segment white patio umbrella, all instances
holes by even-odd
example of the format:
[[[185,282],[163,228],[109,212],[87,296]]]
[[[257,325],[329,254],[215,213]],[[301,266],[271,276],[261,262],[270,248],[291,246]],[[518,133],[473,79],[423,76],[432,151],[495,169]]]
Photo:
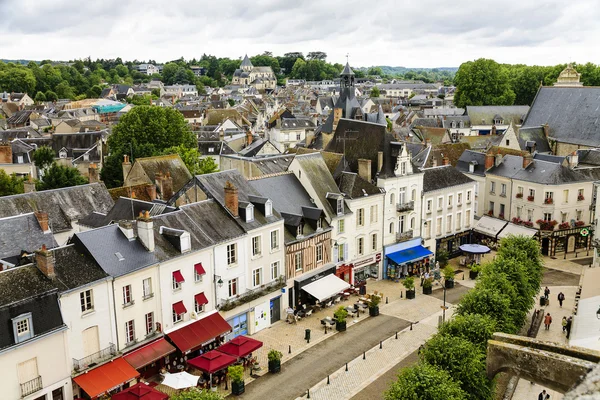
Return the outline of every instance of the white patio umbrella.
[[[198,381],[200,377],[184,372],[179,372],[181,373],[167,374],[164,375],[164,379],[161,383],[164,385],[171,387],[175,389],[183,389],[197,386]]]

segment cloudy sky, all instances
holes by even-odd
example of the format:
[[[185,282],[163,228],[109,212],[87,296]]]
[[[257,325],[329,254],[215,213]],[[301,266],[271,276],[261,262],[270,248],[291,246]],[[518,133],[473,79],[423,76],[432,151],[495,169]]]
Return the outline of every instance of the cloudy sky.
[[[329,61],[343,63],[348,52],[352,66],[387,65],[413,67],[459,66],[462,62],[482,57],[492,58],[500,62],[548,65],[572,61],[600,63],[600,8],[597,0],[352,0],[257,0],[253,1],[209,0],[0,0],[0,59],[66,60],[88,57],[168,61],[182,56],[187,59],[198,58],[204,53],[233,58],[270,51],[276,55],[294,51],[325,51]]]

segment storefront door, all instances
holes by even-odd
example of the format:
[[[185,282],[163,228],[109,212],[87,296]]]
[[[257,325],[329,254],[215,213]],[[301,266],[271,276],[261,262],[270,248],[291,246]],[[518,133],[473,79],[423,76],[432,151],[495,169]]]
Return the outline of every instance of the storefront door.
[[[232,332],[226,336],[228,341],[238,336],[247,334],[248,330],[247,325],[247,314],[242,314],[235,317],[228,321],[228,322],[232,328]]]
[[[270,313],[271,325],[275,322],[280,320],[280,313],[281,305],[280,307],[281,297],[278,297],[270,301]]]
[[[574,235],[568,237],[567,246],[567,252],[574,252],[575,250],[576,239]]]

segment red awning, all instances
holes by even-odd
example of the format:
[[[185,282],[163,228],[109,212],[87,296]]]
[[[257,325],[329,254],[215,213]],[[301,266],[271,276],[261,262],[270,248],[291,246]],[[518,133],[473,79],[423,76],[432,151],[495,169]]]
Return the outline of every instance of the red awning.
[[[116,394],[112,395],[111,400],[168,400],[170,396],[157,390],[144,383],[139,383],[127,389]]]
[[[120,357],[85,373],[78,376],[73,379],[77,384],[84,391],[92,398],[94,398],[131,380],[139,376],[139,373],[121,357]]]
[[[203,305],[208,304],[208,300],[203,292],[195,295],[195,300],[198,304],[199,305]]]
[[[175,351],[177,349],[165,340],[165,338],[161,338],[155,341],[124,355],[124,359],[132,366],[136,369],[139,369]]]
[[[198,263],[194,265],[195,270],[198,275],[202,275],[206,274],[206,272],[202,265],[202,263]]]
[[[185,352],[192,350],[213,339],[218,336],[230,331],[231,327],[218,312],[216,312],[200,320],[176,330],[167,334],[167,335],[180,351]]]
[[[173,304],[172,307],[175,314],[183,314],[187,312],[187,310],[185,306],[182,301],[180,301],[178,302]]]
[[[204,372],[212,374],[213,373],[223,369],[237,362],[237,358],[231,356],[220,352],[215,350],[212,350],[197,357],[187,361],[188,365],[190,365]]]
[[[224,353],[234,356],[239,358],[244,357],[263,346],[263,343],[257,340],[244,336],[238,336],[230,341],[220,346],[217,350]]]
[[[181,283],[185,281],[180,271],[181,270],[178,270],[173,272],[173,276],[174,280],[178,283]]]

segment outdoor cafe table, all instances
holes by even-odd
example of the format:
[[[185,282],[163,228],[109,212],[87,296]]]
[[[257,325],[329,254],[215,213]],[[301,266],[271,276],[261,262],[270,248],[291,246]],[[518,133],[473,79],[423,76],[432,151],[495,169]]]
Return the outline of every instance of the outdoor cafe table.
[[[335,325],[335,321],[331,318],[329,317],[325,317],[327,318],[321,319],[321,324],[324,325],[325,329],[325,335],[327,332],[328,325],[331,326]]]
[[[348,313],[353,315],[358,313],[358,310],[351,306],[349,306],[345,307],[345,308]]]
[[[355,303],[354,307],[359,313],[360,316],[360,310],[364,311],[368,306],[365,304],[360,302],[356,302],[358,303]]]

